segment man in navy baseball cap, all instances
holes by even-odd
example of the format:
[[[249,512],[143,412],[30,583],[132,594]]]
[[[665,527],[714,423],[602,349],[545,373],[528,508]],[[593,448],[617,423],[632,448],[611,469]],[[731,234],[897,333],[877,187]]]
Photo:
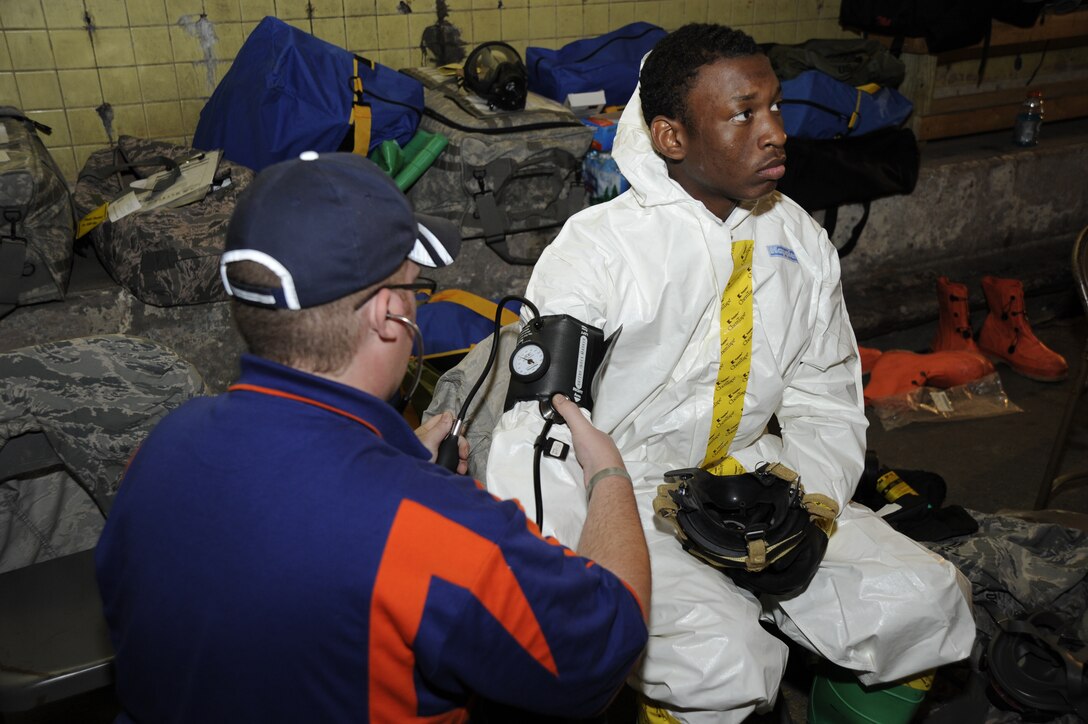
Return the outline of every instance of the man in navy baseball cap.
[[[237,381],[222,395],[195,398],[163,418],[133,455],[96,550],[97,581],[116,654],[113,664],[121,722],[317,721],[358,722],[465,721],[481,700],[555,716],[587,718],[610,703],[635,664],[646,641],[645,611],[649,608],[649,561],[629,476],[615,444],[562,395],[551,401],[567,423],[592,496],[578,553],[543,538],[516,501],[500,501],[467,475],[468,443],[461,439],[456,473],[434,464],[439,444],[454,424],[451,412],[436,415],[415,431],[393,404],[418,337],[415,315],[421,268],[444,266],[456,257],[460,241],[447,224],[417,217],[393,182],[361,156],[310,154],[264,169],[242,196],[230,224],[222,274],[236,324],[248,346]]]

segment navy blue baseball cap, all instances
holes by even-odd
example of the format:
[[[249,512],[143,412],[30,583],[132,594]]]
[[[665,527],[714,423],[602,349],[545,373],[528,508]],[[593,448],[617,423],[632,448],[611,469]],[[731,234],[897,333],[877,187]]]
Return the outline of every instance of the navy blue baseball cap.
[[[408,258],[423,267],[438,268],[454,262],[462,244],[459,232],[449,221],[414,213],[410,203],[388,174],[358,154],[305,152],[298,158],[264,168],[240,197],[228,226],[225,250],[220,262],[220,277],[228,294],[249,304],[297,310],[330,302],[385,280]],[[229,282],[227,266],[240,261],[256,262],[276,274],[279,286],[265,287]]]

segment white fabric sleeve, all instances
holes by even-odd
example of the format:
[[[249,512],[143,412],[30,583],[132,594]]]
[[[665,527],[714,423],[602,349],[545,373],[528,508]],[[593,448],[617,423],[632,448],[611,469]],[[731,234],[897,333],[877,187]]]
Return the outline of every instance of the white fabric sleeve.
[[[776,414],[782,429],[782,461],[800,474],[805,491],[823,493],[836,501],[841,511],[852,496],[863,469],[867,422],[864,412],[859,353],[843,299],[837,253],[821,229],[825,241],[824,276],[819,285],[811,343],[792,375],[787,379],[780,406]]]

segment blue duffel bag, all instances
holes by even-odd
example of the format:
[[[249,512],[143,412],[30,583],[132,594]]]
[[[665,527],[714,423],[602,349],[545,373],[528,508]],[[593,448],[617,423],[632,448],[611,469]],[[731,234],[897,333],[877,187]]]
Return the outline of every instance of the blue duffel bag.
[[[635,22],[598,37],[574,41],[557,50],[531,46],[526,49],[526,61],[529,90],[563,103],[569,94],[604,90],[606,105],[622,105],[628,102],[637,84],[641,60],[667,32],[663,28],[644,22]]]
[[[799,138],[828,139],[862,135],[884,128],[900,126],[913,111],[913,103],[895,89],[875,85],[854,87],[819,70],[810,70],[782,83],[782,97],[781,112],[787,135]]]
[[[226,159],[258,171],[273,163],[291,158],[306,150],[324,152],[343,150],[366,155],[385,140],[395,139],[402,147],[413,138],[423,110],[423,88],[419,81],[308,34],[271,16],[263,19],[245,41],[234,62],[201,111],[192,146],[203,150],[221,149]]]

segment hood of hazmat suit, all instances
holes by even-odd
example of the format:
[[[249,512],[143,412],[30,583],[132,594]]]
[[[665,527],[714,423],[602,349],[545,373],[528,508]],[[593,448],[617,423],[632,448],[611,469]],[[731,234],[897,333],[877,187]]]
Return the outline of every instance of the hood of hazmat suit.
[[[623,327],[594,393],[593,423],[613,436],[632,476],[651,556],[653,583],[650,644],[635,684],[649,697],[667,706],[680,721],[738,721],[773,704],[786,656],[785,645],[759,627],[759,617],[772,621],[788,636],[837,664],[861,672],[864,684],[889,681],[968,656],[975,636],[966,580],[951,565],[892,529],[864,507],[848,503],[863,467],[866,429],[857,346],[842,298],[838,257],[824,231],[800,206],[776,192],[739,206],[722,221],[669,177],[665,163],[652,149],[637,89],[620,120],[613,154],[632,189],[614,199],[574,215],[536,264],[526,293],[543,314],[568,314],[609,334]],[[821,567],[805,591],[789,599],[758,599],[683,550],[664,521],[655,520],[652,503],[665,471],[702,466],[722,475],[754,470],[764,463],[781,463],[798,473],[806,491],[829,496],[841,510]],[[494,430],[486,474],[487,488],[500,497],[519,499],[531,519],[534,515],[532,445],[543,424],[535,402],[523,402],[505,413]],[[576,548],[586,508],[583,474],[572,453],[565,461],[542,459],[543,531]],[[567,428],[556,425],[551,436],[570,442]],[[774,417],[782,435],[767,432]]]

